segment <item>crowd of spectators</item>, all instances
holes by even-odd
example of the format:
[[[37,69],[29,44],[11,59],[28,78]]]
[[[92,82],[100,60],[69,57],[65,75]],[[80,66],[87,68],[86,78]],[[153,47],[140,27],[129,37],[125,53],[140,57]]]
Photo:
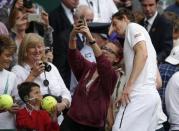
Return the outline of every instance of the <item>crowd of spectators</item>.
[[[14,103],[10,109],[6,109],[0,105],[0,130],[39,131],[179,131],[179,25],[179,0],[175,0],[172,4],[163,6],[162,12],[159,8],[160,0],[59,0],[58,6],[48,13],[42,5],[31,0],[2,0],[0,3],[0,95],[5,94],[12,96]],[[51,114],[41,108],[41,100],[47,96],[53,96],[57,101],[57,105],[51,108]]]

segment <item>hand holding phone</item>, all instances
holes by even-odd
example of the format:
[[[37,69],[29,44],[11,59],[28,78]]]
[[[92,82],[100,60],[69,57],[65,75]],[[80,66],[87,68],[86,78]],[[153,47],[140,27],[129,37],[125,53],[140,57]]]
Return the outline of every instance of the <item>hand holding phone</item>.
[[[86,24],[87,26],[86,21],[84,16],[80,16],[80,17],[77,24],[78,27],[82,26],[86,26]]]

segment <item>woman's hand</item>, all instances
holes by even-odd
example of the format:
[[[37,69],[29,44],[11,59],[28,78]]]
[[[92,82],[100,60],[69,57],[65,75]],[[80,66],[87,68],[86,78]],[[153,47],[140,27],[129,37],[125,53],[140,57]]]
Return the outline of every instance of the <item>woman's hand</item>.
[[[47,28],[49,25],[49,20],[48,13],[43,10],[42,9],[41,16],[42,20],[42,24]]]
[[[27,77],[26,81],[32,81],[37,77],[43,72],[44,72],[45,66],[42,61],[38,61],[40,62],[35,62],[28,77]]]

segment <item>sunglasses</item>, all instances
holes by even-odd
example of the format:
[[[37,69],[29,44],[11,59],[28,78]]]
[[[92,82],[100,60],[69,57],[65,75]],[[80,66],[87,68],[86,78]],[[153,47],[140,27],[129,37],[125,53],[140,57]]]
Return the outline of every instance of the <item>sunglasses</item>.
[[[102,46],[101,49],[106,51],[110,53],[115,55],[116,57],[117,55],[118,54],[111,49],[105,46]]]

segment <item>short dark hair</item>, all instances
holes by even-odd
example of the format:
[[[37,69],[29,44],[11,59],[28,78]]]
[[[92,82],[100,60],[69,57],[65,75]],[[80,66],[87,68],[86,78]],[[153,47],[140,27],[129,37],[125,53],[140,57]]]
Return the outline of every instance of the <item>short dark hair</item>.
[[[40,89],[40,87],[37,83],[31,82],[24,82],[19,85],[18,86],[18,93],[22,101],[26,103],[27,99],[28,99],[29,95],[32,90],[33,87],[39,87]]]
[[[133,14],[129,9],[122,8],[118,10],[119,11],[115,13],[112,17],[113,18],[111,19],[116,18],[120,20],[122,20],[124,17],[125,16],[132,22],[136,21],[135,20],[135,18]]]
[[[159,1],[159,0],[155,0],[157,4]],[[143,0],[139,0],[139,2],[145,1]]]
[[[174,20],[173,31],[175,32],[179,32],[179,18],[178,18]]]
[[[3,53],[4,50],[7,49],[13,49],[13,53],[15,53],[16,49],[17,48],[15,43],[9,36],[5,35],[0,35],[0,54]]]

